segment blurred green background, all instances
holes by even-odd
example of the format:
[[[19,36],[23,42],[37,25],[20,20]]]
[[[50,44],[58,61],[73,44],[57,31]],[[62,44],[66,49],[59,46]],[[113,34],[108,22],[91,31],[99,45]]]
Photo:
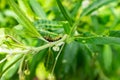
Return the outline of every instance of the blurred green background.
[[[53,50],[52,47],[42,50],[36,54],[28,54],[23,62],[22,68],[23,74],[18,74],[20,64],[22,60],[16,61],[16,63],[12,64],[14,66],[9,66],[10,68],[3,75],[2,72],[6,66],[10,64],[12,62],[18,58],[19,54],[14,54],[9,57],[6,61],[2,62],[0,62],[0,75],[2,75],[1,80],[120,80],[120,44],[114,44],[115,40],[109,42],[109,38],[106,39],[102,39],[104,40],[99,39],[91,41],[86,44],[84,44],[84,38],[82,42],[75,40],[73,40],[66,42],[64,47],[58,59],[56,66],[55,65],[54,76],[51,72],[58,53],[58,52]],[[75,34],[79,34],[82,38],[94,36],[104,37],[111,37],[117,40],[118,39],[120,38],[120,1],[118,0],[60,0],[71,19],[71,21],[70,25],[72,25],[77,21],[80,19]],[[11,49],[11,50],[16,48],[16,45],[21,49],[20,45],[16,44],[13,40],[9,39],[5,40],[7,39],[3,36],[9,35],[13,37],[22,43],[23,45],[36,47],[41,46],[45,44],[46,43],[41,40],[36,38],[31,37],[30,33],[23,27],[18,23],[20,23],[17,17],[17,15],[10,7],[7,0],[0,0],[0,55],[0,60],[2,61],[6,56],[11,55],[2,52],[3,47],[5,50],[7,44],[7,49]],[[58,5],[57,4],[56,0],[15,0],[15,1],[21,10],[34,25],[37,29],[42,35],[42,36],[46,35],[50,35],[49,33],[45,34],[39,30],[41,30],[39,20],[43,19],[51,21],[49,22],[49,23],[44,22],[42,23],[46,25],[54,22],[51,22],[52,21],[68,21],[61,11],[60,10]],[[61,28],[56,30],[56,27],[55,29],[50,27],[50,31],[57,33],[61,35],[65,34]],[[36,27],[40,27],[39,29]]]

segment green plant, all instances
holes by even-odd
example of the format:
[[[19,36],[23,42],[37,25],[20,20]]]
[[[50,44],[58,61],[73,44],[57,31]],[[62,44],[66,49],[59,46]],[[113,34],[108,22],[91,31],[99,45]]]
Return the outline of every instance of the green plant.
[[[82,4],[86,1],[80,0],[62,0],[64,1],[57,0],[46,0],[43,4],[42,0],[8,0],[8,4],[3,0],[1,0],[1,4],[6,5],[11,7],[14,13],[14,15],[9,21],[17,22],[11,26],[4,25],[2,21],[0,28],[0,67],[0,80],[32,80],[36,79],[43,80],[47,79],[52,80],[79,80],[119,80],[120,71],[119,68],[120,64],[118,60],[119,60],[120,46],[119,47],[120,41],[120,36],[119,21],[120,21],[117,9],[120,2],[117,0],[97,0],[89,1],[89,5],[82,9]],[[6,8],[4,5],[1,9],[0,15],[3,17],[4,11]],[[45,4],[49,1],[49,5],[44,6]],[[63,5],[64,2],[67,5]],[[52,10],[49,10],[51,6]],[[50,11],[53,10],[53,12]]]

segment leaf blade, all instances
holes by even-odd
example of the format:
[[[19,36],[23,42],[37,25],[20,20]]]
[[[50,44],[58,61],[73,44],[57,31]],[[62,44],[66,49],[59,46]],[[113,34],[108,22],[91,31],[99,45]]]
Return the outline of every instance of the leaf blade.
[[[63,15],[72,27],[73,24],[72,25],[73,22],[73,21],[63,6],[60,0],[56,0],[57,4],[58,4],[59,8]]]
[[[81,17],[85,16],[89,14],[95,10],[101,7],[101,6],[105,6],[103,5],[108,4],[112,2],[116,1],[118,0],[97,0],[97,1],[93,3],[89,6],[82,11],[84,12],[82,12],[80,17]]]
[[[34,34],[35,37],[40,37],[41,36],[37,31],[33,24],[32,23],[24,14],[20,9],[17,4],[16,4],[14,0],[8,0],[8,2],[9,4],[17,15],[22,25],[32,34]]]
[[[110,46],[108,45],[104,45],[103,50],[103,56],[102,54],[103,58],[104,68],[108,71],[109,71],[112,63],[112,51]]]
[[[29,0],[29,2],[34,11],[37,15],[43,19],[47,19],[46,15],[39,3],[35,0]]]
[[[104,45],[105,44],[120,44],[120,38],[116,37],[99,37],[96,36],[92,37],[81,37],[74,39],[82,43],[96,44]]]

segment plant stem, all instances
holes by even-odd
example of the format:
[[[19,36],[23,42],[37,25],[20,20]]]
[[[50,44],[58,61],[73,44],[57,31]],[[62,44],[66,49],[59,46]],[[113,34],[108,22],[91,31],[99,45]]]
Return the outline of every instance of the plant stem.
[[[24,45],[16,39],[14,37],[10,35],[6,35],[6,38],[10,38],[15,42],[21,45]]]
[[[0,64],[6,61],[11,55],[7,55],[6,57],[1,60],[0,59]]]
[[[32,48],[34,52],[35,51],[39,52],[39,51],[49,47],[51,47],[59,43],[64,41],[67,37],[67,35],[64,35],[63,38],[57,41],[53,42],[51,42],[42,46],[36,48]]]
[[[73,36],[76,29],[81,19],[80,17],[73,25],[70,32],[70,36]]]
[[[89,44],[84,44],[85,46],[88,50],[90,54],[90,57],[93,58],[95,54],[90,48],[88,45]]]
[[[61,53],[64,46],[64,44],[63,44],[60,50],[55,59],[55,62],[53,66],[51,74],[52,73],[53,74],[56,64],[60,55],[60,53]]]
[[[22,58],[18,72],[19,76],[19,79],[22,80],[23,77],[24,79],[24,74],[22,68],[23,67],[26,55],[26,53]]]
[[[51,42],[42,46],[38,47],[28,47],[30,46],[26,47],[27,48],[23,50],[21,49],[5,49],[0,47],[0,52],[3,53],[9,53],[7,54],[12,53],[17,53],[15,54],[22,53],[29,53],[27,52],[32,51],[39,52],[39,51],[44,49],[55,45],[59,43],[64,41],[67,37],[67,35],[64,35],[63,38],[57,41],[53,42]]]
[[[9,54],[16,53],[14,54],[21,53],[26,53],[31,50],[29,48],[25,50],[19,49],[9,49],[1,48],[0,46],[0,53],[5,53]]]

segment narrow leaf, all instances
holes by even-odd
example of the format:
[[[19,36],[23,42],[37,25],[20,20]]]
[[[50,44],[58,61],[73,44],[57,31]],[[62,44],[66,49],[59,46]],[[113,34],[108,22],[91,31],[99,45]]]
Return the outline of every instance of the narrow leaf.
[[[5,36],[5,29],[4,28],[0,28],[0,45],[4,42]]]
[[[53,51],[49,48],[50,49],[46,52],[45,61],[44,59],[44,64],[46,68],[46,70],[51,72],[52,70],[55,59],[55,56]]]
[[[29,0],[30,4],[32,7],[32,8],[34,11],[40,18],[45,19],[46,19],[46,15],[39,3],[35,0]]]
[[[104,68],[109,71],[111,66],[112,60],[112,51],[110,46],[109,45],[105,45],[103,51],[103,58]]]
[[[46,27],[47,28],[48,27],[52,27],[50,28],[54,27],[58,27],[58,28],[62,27],[65,22],[66,24],[66,21],[52,21],[44,19],[41,19],[34,22],[34,24],[35,26],[40,28],[41,26],[41,28]]]
[[[64,28],[65,33],[68,34],[70,33],[70,26],[68,22],[69,21],[54,21],[46,20],[42,19],[42,20],[35,21],[34,24],[38,30],[41,30],[42,28],[47,29],[56,29],[56,32],[59,28],[59,30]]]
[[[66,34],[69,34],[71,29],[69,24],[67,22],[63,24],[63,27]]]
[[[15,56],[14,57],[11,61],[7,62],[2,71],[0,74],[0,79],[9,69],[10,68],[20,60],[23,56],[23,54],[19,54]]]
[[[78,25],[79,24],[82,17],[87,15],[91,13],[95,10],[101,7],[114,1],[118,1],[116,0],[96,0],[96,2],[94,2],[82,11],[80,18],[74,23],[72,28],[70,32],[70,35],[73,36]]]
[[[8,0],[8,2],[9,4],[17,15],[22,25],[32,34],[34,34],[35,37],[40,37],[40,35],[37,31],[33,24],[32,23],[24,14],[20,9],[17,4],[16,4],[14,0]]]
[[[77,0],[76,4],[75,4],[72,12],[71,15],[75,17],[77,14],[80,8],[82,1],[82,0],[78,1]]]
[[[3,75],[1,78],[1,80],[11,79],[9,78],[13,77],[14,73],[15,75],[17,71],[18,70],[20,61],[17,62],[10,67],[9,68]],[[10,61],[6,63],[7,64],[11,63],[10,62]],[[14,59],[13,58],[13,60],[14,60]]]
[[[81,17],[85,16],[91,13],[95,10],[96,10],[101,7],[112,2],[116,1],[118,0],[97,0],[94,2],[82,11],[80,18]]]
[[[46,49],[44,50],[43,50],[39,52],[35,55],[34,55],[30,64],[31,64],[30,67],[30,72],[31,72],[29,76],[30,80],[31,79],[35,76],[35,72],[38,65],[43,59],[45,56],[46,51],[47,53],[47,49]]]
[[[60,0],[56,0],[60,10],[65,18],[69,23],[72,27],[73,23],[72,25],[73,21],[70,16],[65,9],[62,4]]]
[[[109,36],[116,37],[120,37],[120,31],[118,30],[114,31],[110,31],[109,33]]]
[[[76,61],[75,61],[77,53],[78,55],[79,49],[80,47],[78,43],[74,41],[74,42],[69,43],[71,44],[66,44],[63,52],[64,56],[63,54],[63,59],[62,60],[64,61],[63,66],[64,64],[63,68],[65,72],[66,73],[70,71],[74,71],[74,69],[76,65]],[[72,70],[71,68],[72,66]],[[71,66],[71,64],[72,64],[72,65]],[[64,73],[64,72],[63,71],[63,73]]]
[[[35,15],[29,5],[28,1],[26,0],[18,0],[18,3],[20,8],[26,15],[30,20],[34,20],[34,17]]]
[[[78,37],[80,38],[76,38],[74,39],[82,43],[96,44],[102,44],[100,45],[109,44],[115,44],[119,45],[120,43],[120,38],[116,37]]]

